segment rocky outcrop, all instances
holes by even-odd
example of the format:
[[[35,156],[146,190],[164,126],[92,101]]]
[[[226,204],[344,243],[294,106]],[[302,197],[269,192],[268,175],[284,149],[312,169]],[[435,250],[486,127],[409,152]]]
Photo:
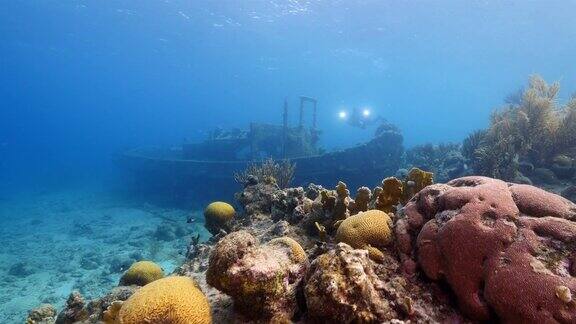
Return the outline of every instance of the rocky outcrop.
[[[56,310],[53,305],[47,304],[43,304],[38,307],[33,309],[29,311],[27,319],[25,320],[25,324],[54,324],[56,319],[56,314],[57,314]]]
[[[289,321],[298,309],[296,297],[297,290],[308,267],[308,259],[302,247],[295,241],[288,237],[276,238],[260,246],[258,239],[246,231],[242,230],[228,235],[218,242],[211,254],[208,269],[206,275],[207,283],[232,297],[236,310],[247,318],[268,321]]]
[[[381,322],[395,318],[395,313],[391,308],[389,303],[383,296],[384,282],[375,274],[367,250],[355,250],[345,243],[341,243],[333,250],[314,259],[306,279],[305,296],[309,317],[330,322],[344,323],[361,322]]]
[[[367,250],[355,249],[344,243],[339,243],[332,249],[316,258],[311,264],[310,269],[306,277],[304,292],[307,309],[307,321],[315,323],[373,323],[410,321],[417,323],[433,323],[462,322],[463,320],[445,300],[439,300],[430,293],[435,288],[422,283],[416,283],[407,281],[399,270],[399,263],[393,255],[385,254],[384,259],[377,263],[370,259]],[[441,291],[436,294],[442,296]]]

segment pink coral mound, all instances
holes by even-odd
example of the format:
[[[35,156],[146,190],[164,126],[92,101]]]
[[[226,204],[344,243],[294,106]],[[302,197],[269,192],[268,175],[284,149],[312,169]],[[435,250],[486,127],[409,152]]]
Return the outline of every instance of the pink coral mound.
[[[395,227],[399,250],[405,271],[412,274],[418,266],[430,279],[446,281],[455,293],[461,310],[474,320],[498,320],[510,323],[530,323],[545,322],[576,323],[576,302],[573,296],[576,292],[576,205],[561,197],[532,186],[513,184],[485,177],[464,177],[442,184],[429,186],[416,195],[405,207]]]

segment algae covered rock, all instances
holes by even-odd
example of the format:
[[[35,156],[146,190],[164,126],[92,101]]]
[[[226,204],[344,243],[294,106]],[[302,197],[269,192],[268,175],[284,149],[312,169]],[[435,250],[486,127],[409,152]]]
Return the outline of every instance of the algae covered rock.
[[[266,321],[286,321],[291,319],[297,309],[296,292],[308,266],[308,259],[302,247],[295,241],[288,237],[276,238],[265,244],[259,245],[259,241],[246,231],[237,231],[226,236],[219,241],[212,252],[206,276],[208,284],[225,293],[233,298],[235,309],[248,318],[260,319]]]
[[[139,289],[127,300],[123,303],[114,303],[110,306],[109,311],[106,315],[107,323],[130,324],[161,323],[171,323],[208,324],[212,322],[209,302],[197,285],[191,278],[182,276],[174,276],[157,280]]]
[[[368,250],[372,259],[377,260],[382,260],[382,252],[378,249],[388,245],[392,242],[393,238],[391,227],[392,221],[387,213],[379,210],[369,210],[346,218],[339,226],[335,237],[337,242],[343,242],[350,245],[355,248]]]
[[[204,211],[205,222],[205,226],[208,231],[214,235],[218,234],[221,229],[228,230],[229,222],[234,218],[236,214],[235,210],[233,206],[225,202],[218,201],[209,204]]]
[[[122,302],[126,300],[136,291],[141,288],[139,286],[133,285],[131,286],[122,286],[114,287],[112,290],[102,297],[97,299],[91,300],[85,307],[89,314],[89,318],[93,321],[96,319],[102,319],[104,314],[110,309],[113,304]]]
[[[25,324],[51,324],[55,323],[57,313],[55,307],[49,304],[43,304],[29,311],[28,316],[25,321]]]
[[[74,323],[88,319],[89,314],[85,307],[86,303],[84,297],[77,291],[73,291],[69,296],[67,300],[65,308],[59,313],[56,319],[56,324],[69,324]]]
[[[339,243],[336,248],[320,256],[313,261],[307,274],[304,291],[309,318],[320,322],[343,323],[360,323],[381,322],[392,319],[395,315],[388,302],[384,297],[384,282],[375,274],[367,250],[356,250],[343,243]]]
[[[277,195],[281,192],[280,188],[276,185],[262,182],[257,182],[254,184],[248,185],[240,192],[234,195],[236,199],[244,209],[247,218],[252,219],[250,218],[258,219],[261,214],[270,214],[275,200],[277,199]]]
[[[576,323],[576,303],[568,301],[571,292],[576,291],[576,205],[561,197],[529,185],[510,184],[499,180],[482,177],[466,177],[451,181],[444,185],[433,185],[426,188],[407,204],[395,227],[398,245],[406,272],[412,273],[418,265],[430,279],[446,281],[454,292],[461,310],[472,319],[481,321],[498,320],[510,323],[530,323],[547,322]]]
[[[134,285],[143,286],[149,283],[164,277],[163,271],[161,267],[155,263],[150,261],[139,261],[132,264],[128,270],[124,273],[120,280],[120,285],[126,286],[130,285]]]

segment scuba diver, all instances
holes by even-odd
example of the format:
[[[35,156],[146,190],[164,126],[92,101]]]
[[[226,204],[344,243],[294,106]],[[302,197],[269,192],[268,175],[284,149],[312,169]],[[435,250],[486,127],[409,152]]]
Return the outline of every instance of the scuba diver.
[[[368,109],[364,109],[360,112],[354,107],[350,116],[346,116],[345,112],[340,112],[340,118],[345,119],[348,125],[359,128],[364,129],[375,124],[379,123],[383,118],[380,116],[373,117],[371,111]]]

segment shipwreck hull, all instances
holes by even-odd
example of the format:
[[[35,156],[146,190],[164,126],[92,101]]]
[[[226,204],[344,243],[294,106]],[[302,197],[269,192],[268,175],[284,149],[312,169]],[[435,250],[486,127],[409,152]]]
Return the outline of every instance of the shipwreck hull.
[[[234,181],[234,174],[245,170],[251,161],[210,161],[182,159],[178,151],[155,149],[140,149],[124,152],[116,157],[117,164],[125,171],[124,176],[133,191],[149,199],[153,199],[188,204],[197,203],[201,205],[212,200],[232,200],[234,193],[241,190],[240,185]],[[296,164],[294,186],[307,186],[310,182],[330,187],[336,185],[337,181],[345,181],[351,189],[364,185],[375,186],[385,177],[394,174],[400,166],[403,151],[401,134],[393,133],[379,136],[365,144],[344,150],[311,157],[287,159]]]

